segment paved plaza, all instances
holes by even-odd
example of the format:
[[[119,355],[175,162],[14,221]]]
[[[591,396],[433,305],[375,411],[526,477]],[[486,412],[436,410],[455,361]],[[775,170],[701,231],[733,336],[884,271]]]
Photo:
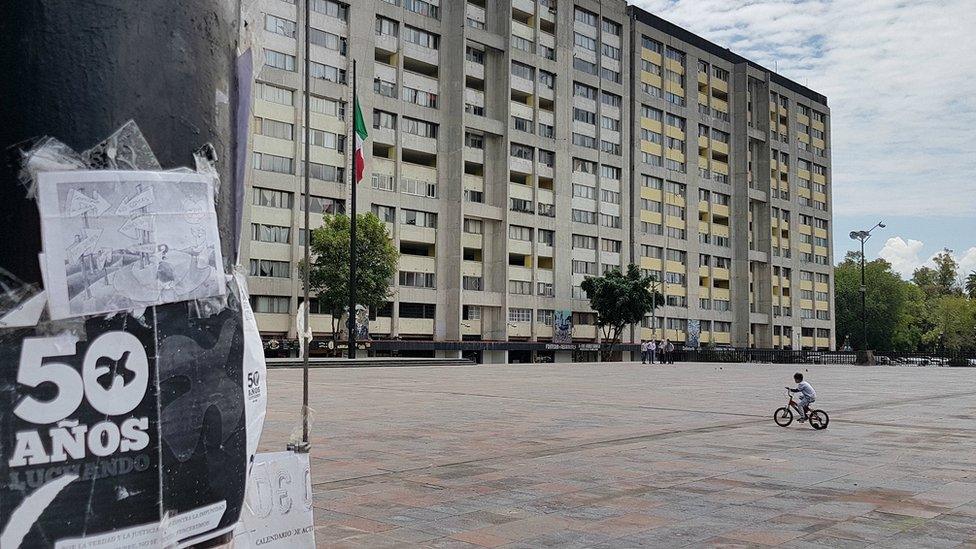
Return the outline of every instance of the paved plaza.
[[[831,412],[830,427],[821,432],[799,423],[783,429],[772,422],[772,411],[786,402],[785,390],[798,366],[689,364],[643,366],[639,364],[539,364],[456,367],[317,369],[311,371],[312,465],[317,544],[321,547],[743,547],[976,547],[976,369],[956,368],[820,366],[799,367],[819,393],[816,405]],[[269,408],[262,448],[279,451],[300,430],[301,370],[269,371]]]

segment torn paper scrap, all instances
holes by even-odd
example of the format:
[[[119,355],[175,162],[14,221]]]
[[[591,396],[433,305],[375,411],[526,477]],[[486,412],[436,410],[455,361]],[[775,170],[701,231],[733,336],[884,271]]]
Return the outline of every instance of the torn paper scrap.
[[[44,271],[50,317],[56,319],[128,310],[149,306],[223,295],[225,287],[211,176],[140,171],[72,171],[68,172],[45,172],[38,175],[38,202],[41,218]]]

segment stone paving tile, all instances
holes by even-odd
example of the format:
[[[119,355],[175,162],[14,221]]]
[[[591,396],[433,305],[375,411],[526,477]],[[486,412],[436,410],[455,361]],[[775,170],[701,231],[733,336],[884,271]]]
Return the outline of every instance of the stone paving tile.
[[[969,371],[945,368],[864,368],[821,366],[805,368],[823,407],[831,413],[831,427],[819,433],[802,424],[780,429],[771,422],[770,411],[783,404],[778,388],[789,382],[796,366],[687,364],[664,368],[617,364],[559,364],[444,368],[336,369],[312,371],[312,480],[317,544],[322,547],[699,547],[976,547],[976,389]],[[300,370],[274,370],[269,373],[269,409],[261,450],[280,450],[299,423]],[[702,381],[723,389],[721,411],[700,398]],[[877,395],[877,386],[898,386],[898,397]]]

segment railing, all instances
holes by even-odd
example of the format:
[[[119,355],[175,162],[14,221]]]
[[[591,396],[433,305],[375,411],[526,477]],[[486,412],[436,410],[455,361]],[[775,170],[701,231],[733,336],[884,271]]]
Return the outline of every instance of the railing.
[[[867,362],[863,352],[849,351],[828,351],[773,349],[714,348],[716,349],[681,349],[676,352],[675,361],[700,362],[761,363],[786,364],[862,364]],[[925,366],[965,366],[976,367],[976,352],[919,353],[885,352],[875,351],[874,356],[874,363],[880,365]]]

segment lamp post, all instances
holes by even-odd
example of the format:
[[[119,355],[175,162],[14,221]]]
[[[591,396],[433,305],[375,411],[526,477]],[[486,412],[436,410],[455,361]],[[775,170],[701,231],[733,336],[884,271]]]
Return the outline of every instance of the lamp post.
[[[874,229],[887,227],[883,222],[878,222],[875,226],[868,230],[856,231],[852,231],[849,235],[851,239],[860,241],[861,253],[860,257],[861,277],[860,291],[861,299],[861,313],[862,333],[864,350],[868,351],[866,320],[866,293],[865,270],[865,254],[864,247],[865,243],[870,237]]]

